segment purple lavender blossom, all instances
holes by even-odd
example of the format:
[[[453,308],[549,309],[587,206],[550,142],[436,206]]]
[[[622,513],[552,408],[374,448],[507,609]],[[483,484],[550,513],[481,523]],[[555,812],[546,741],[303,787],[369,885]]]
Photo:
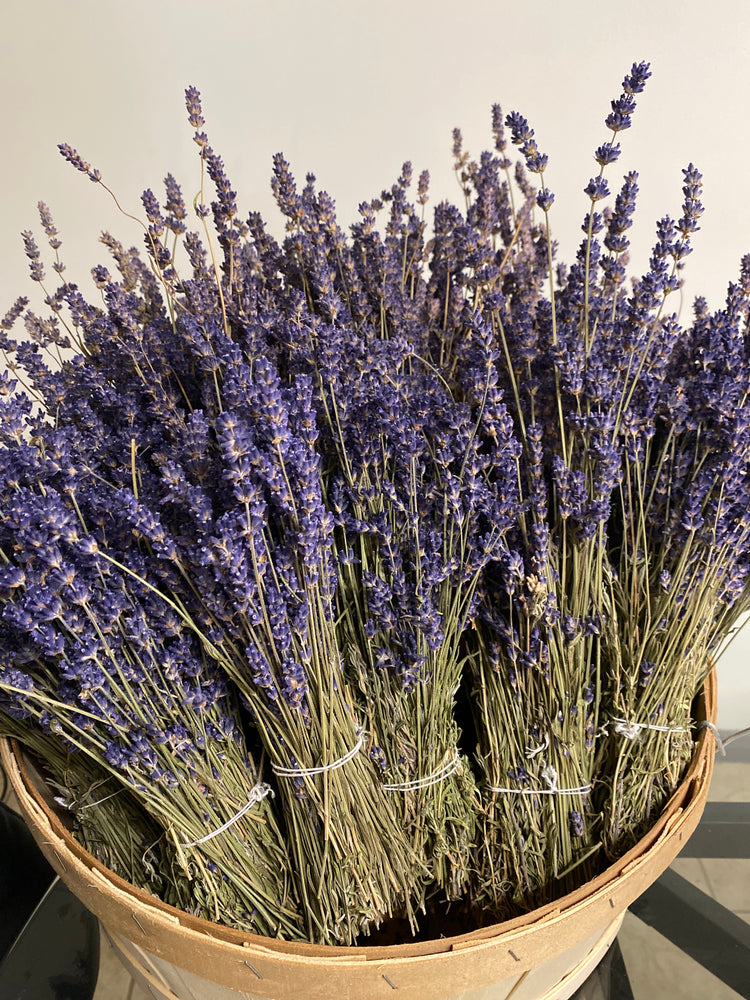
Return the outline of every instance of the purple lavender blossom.
[[[511,131],[511,141],[520,147],[521,153],[524,157],[527,169],[533,173],[543,173],[548,163],[548,157],[544,154],[540,153],[534,136],[534,130],[530,128],[526,119],[517,112],[512,112],[506,118],[505,124]]]
[[[595,177],[590,180],[583,192],[594,202],[600,200],[609,196],[609,189],[607,181],[602,177]]]
[[[101,181],[101,173],[96,169],[92,168],[90,164],[74,149],[68,143],[60,143],[58,148],[63,158],[78,170],[84,173],[95,183]]]
[[[584,826],[583,817],[580,811],[575,810],[571,810],[570,815],[570,822],[571,834],[576,837],[580,837],[584,835]]]

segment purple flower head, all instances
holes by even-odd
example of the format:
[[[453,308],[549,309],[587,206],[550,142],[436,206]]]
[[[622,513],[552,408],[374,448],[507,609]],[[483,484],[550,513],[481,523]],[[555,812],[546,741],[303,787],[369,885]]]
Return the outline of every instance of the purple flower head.
[[[151,224],[154,235],[162,235],[164,227],[164,222],[158,200],[151,189],[146,189],[141,196],[141,200],[148,219]]]
[[[692,490],[685,504],[681,518],[681,526],[688,532],[692,533],[697,531],[704,525],[704,518],[702,512],[702,506],[700,497],[697,492]]]
[[[543,173],[548,163],[548,157],[539,151],[534,135],[534,130],[530,128],[526,119],[517,112],[512,112],[506,117],[505,124],[511,131],[511,141],[520,147],[520,151],[524,157],[527,169],[533,173]]]
[[[68,143],[60,143],[58,148],[63,158],[78,170],[86,174],[95,183],[101,181],[101,175],[99,171],[95,169],[74,149]]]
[[[581,227],[582,231],[588,234],[589,230],[590,230],[593,236],[601,232],[604,228],[604,220],[603,215],[597,212],[587,213],[585,214]]]
[[[634,63],[629,73],[625,77],[622,84],[623,90],[626,94],[638,94],[644,91],[646,81],[650,78],[651,74],[650,69],[650,64],[646,62]]]
[[[500,104],[493,104],[492,109],[492,131],[495,142],[495,149],[503,154],[507,147],[507,140],[505,136],[502,110]]]
[[[683,208],[683,215],[677,223],[677,229],[682,236],[682,243],[686,242],[691,234],[699,229],[697,222],[704,210],[700,200],[702,189],[702,175],[691,163],[687,168],[683,169],[684,185],[682,190],[685,197]]]
[[[91,269],[91,274],[97,288],[102,289],[112,280],[110,273],[104,265],[97,265]]]
[[[283,682],[282,694],[285,701],[293,708],[302,710],[303,714],[307,715],[306,704],[308,685],[306,674],[302,665],[292,659],[287,659],[282,666]]]
[[[629,242],[623,234],[631,227],[638,189],[637,181],[638,176],[636,172],[631,172],[625,176],[623,185],[616,198],[614,211],[609,218],[607,225],[607,235],[604,240],[604,245],[612,253],[622,253],[628,248]]]
[[[545,189],[537,193],[536,201],[537,205],[545,212],[549,211],[554,201],[554,193],[546,189]]]
[[[50,246],[53,250],[57,251],[62,244],[56,227],[49,208],[43,201],[38,201],[37,206],[41,223],[47,237]]]
[[[176,236],[185,232],[185,220],[187,216],[186,208],[179,184],[172,175],[168,174],[164,181],[166,196],[165,208],[167,213],[166,224]]]
[[[467,163],[469,154],[463,150],[463,137],[460,128],[454,128],[452,131],[452,154],[455,161],[457,169],[463,166]]]
[[[650,76],[649,63],[642,62],[633,65],[629,74],[625,76],[622,86],[624,91],[619,98],[611,102],[611,112],[605,120],[605,124],[615,135],[619,132],[628,129],[632,123],[632,116],[635,110],[636,104],[634,95],[642,92],[645,86],[646,81]]]
[[[224,230],[237,213],[236,194],[231,187],[221,158],[210,149],[206,153],[207,171],[217,191],[218,201],[212,206],[219,230]]]
[[[44,280],[45,275],[43,266],[41,262],[40,253],[32,232],[30,231],[25,231],[21,234],[23,240],[25,252],[30,264],[30,273],[33,281],[40,282]]]
[[[525,142],[532,140],[534,135],[534,130],[530,128],[527,119],[517,112],[512,112],[506,116],[505,125],[511,129],[511,141],[516,145],[520,145]]]
[[[256,646],[250,646],[245,651],[247,658],[247,663],[253,682],[264,691],[267,698],[272,702],[278,701],[280,694],[276,680],[270,664],[267,659]]]
[[[584,824],[583,817],[580,811],[575,810],[571,810],[570,815],[570,827],[572,836],[576,837],[580,837],[584,835]]]
[[[635,110],[636,103],[631,94],[625,94],[618,99],[611,102],[612,111],[605,120],[606,126],[612,131],[616,133],[624,130],[630,127],[632,123],[632,115]]]
[[[202,128],[205,123],[202,110],[200,93],[195,86],[189,86],[185,91],[185,100],[191,127],[198,129]]]
[[[617,161],[621,153],[621,149],[618,143],[606,142],[597,148],[594,155],[597,163],[603,167]]]
[[[112,741],[107,746],[104,753],[105,760],[115,769],[124,771],[133,766],[137,766],[138,756],[130,747],[118,741]]]
[[[300,224],[304,216],[304,210],[302,198],[298,194],[296,184],[289,165],[281,153],[273,156],[273,166],[272,189],[276,202],[283,215],[287,217],[287,228],[291,229]]]
[[[655,663],[645,660],[640,664],[639,675],[639,683],[641,687],[647,687],[651,681],[656,667]]]
[[[588,184],[584,189],[584,193],[594,202],[598,201],[609,196],[609,188],[606,179],[602,177],[591,178]]]

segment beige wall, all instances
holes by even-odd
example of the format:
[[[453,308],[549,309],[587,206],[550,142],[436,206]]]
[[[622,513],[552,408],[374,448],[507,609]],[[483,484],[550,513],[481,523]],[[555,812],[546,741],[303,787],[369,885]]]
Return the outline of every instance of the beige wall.
[[[580,238],[578,226],[586,205],[582,189],[593,170],[592,150],[607,136],[602,120],[632,61],[650,59],[653,71],[612,181],[633,167],[641,172],[638,220],[633,236],[635,266],[645,267],[655,218],[680,210],[681,168],[693,159],[704,174],[707,212],[689,265],[686,303],[700,292],[717,308],[741,256],[750,249],[750,202],[746,181],[750,138],[746,117],[750,94],[750,5],[745,0],[593,2],[578,0],[529,4],[482,0],[467,5],[450,0],[298,0],[212,0],[98,0],[5,0],[0,7],[0,81],[3,153],[0,157],[0,313],[29,285],[18,232],[36,223],[36,200],[47,200],[61,230],[69,278],[86,285],[89,267],[105,258],[96,243],[99,230],[110,227],[124,242],[139,242],[138,228],[119,216],[103,194],[60,160],[55,144],[67,140],[100,169],[127,208],[138,209],[140,192],[172,171],[192,195],[196,181],[196,162],[183,108],[182,89],[192,82],[202,90],[212,143],[224,157],[243,206],[273,216],[268,182],[272,154],[283,149],[300,179],[310,169],[337,200],[343,221],[354,221],[357,203],[391,182],[404,158],[431,170],[435,197],[457,197],[450,162],[450,128],[459,124],[472,151],[488,142],[489,108],[494,101],[527,115],[549,160],[548,183],[558,196],[552,221],[565,258],[570,257]],[[740,638],[723,664],[721,725],[731,728],[750,722],[750,643]]]

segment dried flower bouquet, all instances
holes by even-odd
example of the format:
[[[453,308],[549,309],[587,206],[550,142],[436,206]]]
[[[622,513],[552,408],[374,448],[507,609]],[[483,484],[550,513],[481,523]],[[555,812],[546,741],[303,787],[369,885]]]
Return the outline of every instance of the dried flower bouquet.
[[[650,73],[643,62],[632,67],[605,121],[611,137],[596,150],[580,249],[570,269],[556,265],[546,161],[525,118],[493,109],[494,150],[472,161],[455,132],[453,157],[466,208],[440,203],[427,224],[428,175],[420,175],[412,202],[410,164],[390,189],[360,206],[361,219],[346,236],[312,175],[299,189],[283,156],[275,157],[272,185],[287,231],[278,243],[255,212],[243,220],[221,160],[208,143],[198,92],[185,91],[202,173],[191,211],[170,174],[163,206],[151,190],[143,193],[145,257],[103,234],[117,269],[93,268],[98,305],[65,279],[51,290],[34,235],[22,234],[33,278],[42,288],[49,315],[39,316],[20,298],[0,325],[6,371],[0,378],[0,726],[41,760],[86,843],[129,879],[202,916],[261,934],[351,944],[395,917],[416,932],[424,913],[469,907],[480,922],[530,908],[588,879],[645,832],[679,780],[693,743],[691,706],[715,654],[748,605],[750,415],[747,346],[750,258],[717,314],[699,300],[687,330],[668,307],[702,210],[700,173],[685,169],[682,216],[660,220],[648,272],[628,282],[626,264],[638,175],[627,173],[611,207],[606,178]],[[61,277],[60,239],[45,205],[40,218]],[[98,171],[65,143],[64,158],[109,192]],[[512,172],[505,128],[523,158]],[[26,336],[10,336],[22,318]]]

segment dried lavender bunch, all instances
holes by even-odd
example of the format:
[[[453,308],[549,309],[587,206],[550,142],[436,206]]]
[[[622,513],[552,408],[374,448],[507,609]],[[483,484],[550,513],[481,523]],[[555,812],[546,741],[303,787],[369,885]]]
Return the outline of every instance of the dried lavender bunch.
[[[281,381],[272,359],[261,307],[265,290],[254,280],[255,263],[240,242],[244,224],[230,224],[233,198],[221,165],[201,132],[195,137],[219,199],[213,206],[219,245],[224,251],[223,277],[211,243],[206,251],[193,233],[184,236],[192,277],[180,282],[164,248],[167,233],[181,236],[180,196],[173,182],[167,183],[166,217],[149,191],[143,197],[149,221],[146,242],[156,276],[132,253],[107,236],[122,279],[115,282],[104,267],[94,271],[106,309],[94,309],[71,286],[61,292],[80,353],[71,364],[52,376],[40,363],[40,350],[28,352],[20,359],[35,391],[65,397],[58,419],[85,433],[97,476],[106,481],[98,512],[114,566],[137,584],[160,594],[212,664],[241,694],[273,768],[284,805],[288,846],[311,940],[348,943],[393,913],[412,913],[423,870],[397,822],[394,808],[382,791],[374,765],[358,750],[362,739],[352,700],[347,692],[335,629],[333,519],[324,509],[310,384],[303,374]],[[187,91],[191,122],[196,126],[201,116],[195,91]],[[127,541],[139,540],[140,561],[134,566]],[[111,555],[112,538],[119,538],[121,554]]]
[[[491,496],[482,483],[470,411],[453,400],[433,368],[418,357],[426,283],[419,271],[423,255],[422,224],[405,198],[410,176],[409,164],[384,200],[392,204],[384,240],[373,230],[377,203],[361,208],[367,222],[355,228],[351,248],[346,244],[328,194],[316,191],[312,176],[299,193],[285,160],[275,158],[274,190],[290,231],[283,248],[287,280],[303,292],[289,362],[312,372],[326,475],[326,494],[337,523],[339,634],[369,733],[369,752],[416,850],[426,861],[438,886],[453,900],[465,894],[476,810],[472,775],[459,749],[454,707],[463,667],[459,638],[473,613],[475,588],[483,566],[501,534]],[[419,200],[426,201],[427,179],[420,177]]]
[[[544,234],[532,227],[529,189],[517,222],[504,225],[501,214],[512,211],[507,189],[491,179],[493,163],[484,157],[481,168],[468,164],[455,137],[459,168],[483,186],[477,209],[470,208],[468,223],[449,205],[437,207],[430,280],[423,275],[422,231],[415,209],[404,200],[411,168],[383,198],[360,208],[365,221],[354,229],[352,254],[343,244],[327,196],[316,197],[312,182],[298,195],[286,164],[276,158],[277,197],[293,231],[286,245],[308,308],[337,331],[313,326],[301,348],[310,355],[335,452],[332,499],[342,530],[342,620],[349,630],[362,679],[360,686],[375,706],[374,733],[388,733],[387,721],[399,718],[386,669],[418,692],[403,732],[417,734],[434,747],[434,736],[420,718],[435,712],[441,730],[456,734],[453,705],[463,654],[460,637],[476,611],[476,585],[487,562],[500,559],[515,567],[520,557],[509,546],[508,530],[521,516],[532,600],[538,603],[522,647],[530,663],[541,644],[538,616],[555,617],[554,595],[545,590],[549,556],[544,511],[529,510],[519,491],[521,445],[504,401],[499,349],[493,341],[499,296],[492,291],[500,276],[498,239],[528,247],[528,273],[517,270],[525,285],[545,274]],[[465,877],[465,856],[454,846],[446,866],[445,843],[432,834],[425,842],[442,888],[457,895]],[[492,701],[498,716],[479,732],[489,736],[481,757],[492,769],[499,766],[508,715],[501,700]],[[400,732],[394,748],[393,725],[388,738],[371,751],[391,770],[409,764],[409,742]],[[490,856],[508,826],[494,821],[491,805],[486,834],[478,839]],[[374,229],[376,212],[385,203],[392,205],[384,241]],[[439,772],[446,760],[443,754],[415,773],[417,782]],[[545,502],[538,469],[532,470],[530,485]],[[528,735],[539,729],[536,708],[524,728]],[[511,872],[520,872],[525,864],[522,843]],[[429,829],[422,818],[415,828],[421,839]],[[534,878],[534,890],[547,876],[543,868]],[[426,197],[426,180],[420,179],[420,202]],[[423,790],[434,796],[442,782]]]
[[[458,747],[459,732],[453,711],[464,665],[459,640],[475,609],[477,580],[501,532],[492,522],[491,498],[483,493],[471,446],[472,425],[466,412],[457,414],[434,383],[426,386],[408,362],[400,368],[389,367],[390,392],[379,376],[360,386],[360,402],[349,401],[351,417],[345,447],[347,476],[331,487],[338,516],[341,561],[339,599],[341,627],[371,735],[370,757],[380,765],[385,788],[393,796],[413,843],[429,861],[435,881],[451,899],[461,898],[468,886],[470,850],[476,819],[473,775]],[[447,416],[443,429],[429,428],[444,445],[432,453],[428,437],[414,431],[416,413]],[[463,466],[453,457],[465,450]]]
[[[32,730],[57,734],[65,747],[82,752],[129,789],[166,832],[186,874],[194,883],[195,903],[218,920],[269,935],[299,935],[300,928],[285,849],[270,804],[265,798],[218,836],[212,836],[240,812],[260,782],[239,726],[233,695],[156,588],[147,584],[148,570],[129,534],[119,540],[107,509],[113,497],[87,470],[71,464],[70,435],[29,416],[29,398],[11,393],[2,405],[3,450],[0,455],[3,502],[0,518],[1,600],[0,628],[2,664],[0,683],[3,713]],[[120,570],[120,557],[128,559],[128,571]]]
[[[79,770],[70,759],[62,775],[62,782],[51,784],[57,789],[59,802],[71,813],[73,835],[90,854],[111,871],[133,885],[156,896],[164,902],[207,920],[215,920],[215,906],[198,903],[193,888],[193,880],[186,874],[179,853],[138,799],[124,786],[115,787],[113,777],[103,774],[92,781],[93,776],[81,783]]]
[[[128,788],[86,754],[66,750],[58,735],[29,725],[5,712],[0,719],[3,735],[19,742],[30,756],[31,763],[46,779],[54,795],[54,801],[62,809],[61,818],[82,846],[107,868],[125,880],[170,904],[189,911],[195,906],[190,881],[181,867],[177,854],[160,827]],[[197,915],[210,918],[210,914],[193,911]]]
[[[149,608],[137,623],[154,644],[162,631],[179,633],[184,644],[191,629],[212,656],[188,667],[188,677],[222,667],[237,683],[266,742],[272,763],[300,769],[335,761],[357,744],[359,733],[339,668],[330,592],[330,568],[324,563],[326,523],[316,520],[319,507],[292,516],[291,502],[304,506],[315,499],[315,459],[289,439],[286,459],[257,470],[242,469],[243,448],[250,443],[249,424],[240,424],[224,410],[213,456],[201,450],[199,460],[219,465],[216,481],[222,484],[222,472],[244,496],[237,515],[232,509],[207,525],[204,514],[211,502],[199,487],[177,482],[178,467],[172,462],[160,474],[163,501],[181,523],[187,513],[200,519],[189,542],[183,539],[181,555],[158,518],[131,490],[106,488],[93,498],[88,524],[99,524],[101,545],[86,535],[83,545],[95,548],[96,571],[121,578],[124,592],[140,591]],[[301,892],[309,897],[305,910],[310,936],[327,940],[348,939],[384,917],[397,902],[401,907],[413,864],[398,878],[388,873],[372,840],[379,836],[394,848],[401,838],[407,858],[411,856],[390,812],[384,810],[385,824],[377,815],[380,788],[374,768],[363,755],[356,755],[343,775],[335,771],[281,781],[296,872]],[[95,743],[115,767],[131,768],[130,749],[137,736],[147,756],[153,734],[136,728],[137,720],[121,719],[123,692],[117,692],[116,745]],[[268,368],[256,360],[257,393],[245,401],[246,407],[266,406],[264,430],[274,442],[280,413],[289,416]],[[206,698],[211,692],[182,681],[179,660],[171,643],[165,665],[150,661],[151,674],[180,697]],[[275,520],[278,542],[263,527],[264,494],[279,498]],[[71,716],[72,728],[86,729],[86,744],[93,742],[84,710]],[[5,678],[7,688],[18,692],[30,682],[16,671]],[[294,413],[299,433],[309,435],[309,412]],[[205,901],[220,894],[202,872]],[[227,398],[239,387],[230,376],[223,382]],[[353,880],[365,887],[358,904],[352,897]],[[139,560],[131,550],[133,535],[143,541]],[[242,805],[223,794],[231,817]],[[307,672],[314,673],[314,702],[308,696]],[[228,817],[210,817],[208,829],[217,829]],[[282,536],[281,508],[291,517]],[[169,591],[163,602],[157,596],[157,583]],[[165,805],[150,801],[150,810],[158,815]],[[201,616],[201,624],[193,623],[186,606]],[[92,698],[86,684],[76,701]],[[357,824],[362,824],[361,844],[353,839]],[[328,863],[327,852],[340,859],[341,867]],[[227,909],[217,910],[213,917],[228,920]],[[317,899],[321,879],[327,880],[327,890]],[[287,854],[277,870],[288,873]],[[239,857],[233,865],[241,873],[244,865]],[[65,730],[66,739],[76,742],[70,728]],[[27,691],[22,700],[27,706],[33,694]],[[250,856],[243,863],[260,868]],[[337,803],[335,811],[328,806],[329,797]],[[104,619],[102,608],[91,619]],[[381,886],[375,882],[385,867]]]
[[[222,375],[222,409],[213,423],[218,443],[212,451],[220,479],[231,484],[231,499],[224,497],[225,509],[208,528],[195,524],[192,541],[181,549],[187,573],[200,594],[201,610],[209,619],[215,658],[239,688],[276,773],[285,805],[289,847],[295,861],[309,934],[312,940],[350,942],[394,913],[409,912],[421,877],[420,865],[397,822],[395,810],[382,790],[373,764],[359,751],[363,735],[346,682],[335,621],[334,522],[323,503],[320,463],[314,447],[317,435],[310,382],[301,376],[285,388],[267,358],[255,357],[252,366],[240,356],[225,364]],[[170,486],[176,487],[174,466],[169,467]]]
[[[524,200],[515,212],[499,109],[494,122],[499,158],[472,165],[457,146],[459,165],[479,233],[475,235],[486,271],[478,275],[472,259],[455,254],[457,225],[452,226],[448,274],[468,274],[461,295],[480,311],[506,364],[498,372],[522,447],[519,519],[507,553],[488,572],[481,627],[473,634],[479,710],[480,759],[490,799],[480,857],[479,897],[499,913],[533,906],[584,880],[641,836],[675,786],[692,749],[690,708],[723,635],[747,604],[745,507],[737,492],[746,477],[744,378],[745,281],[731,290],[728,309],[709,319],[704,313],[686,334],[665,308],[666,295],[680,287],[679,273],[700,214],[700,176],[692,165],[685,170],[683,217],[676,223],[662,219],[648,274],[625,289],[628,237],[637,191],[637,174],[627,174],[612,211],[599,206],[609,193],[603,170],[619,156],[618,134],[627,128],[649,72],[646,64],[635,64],[605,122],[614,135],[594,153],[601,170],[584,189],[591,203],[583,225],[585,237],[571,270],[554,272],[549,216],[554,197],[545,184],[546,161],[525,119],[513,113],[505,121],[525,160],[515,177]],[[464,366],[457,334],[450,336],[457,372]],[[708,375],[691,382],[709,354]],[[533,209],[541,210],[544,226],[533,223]],[[736,381],[721,366],[731,358]],[[526,173],[539,177],[536,190]]]
[[[586,235],[573,268],[553,283],[553,248],[548,225],[553,196],[545,184],[546,157],[539,153],[533,131],[518,113],[506,118],[513,143],[520,146],[527,171],[541,179],[536,193],[519,172],[527,212],[516,223],[505,261],[514,278],[502,282],[513,294],[501,296],[491,321],[506,360],[506,378],[515,403],[514,414],[524,445],[524,490],[529,502],[514,553],[495,569],[496,586],[485,616],[491,632],[477,661],[482,701],[514,719],[512,746],[504,749],[488,738],[484,759],[494,765],[486,780],[491,799],[487,844],[505,845],[483,849],[483,894],[495,909],[533,906],[589,878],[601,863],[602,834],[594,797],[602,763],[595,741],[611,681],[599,636],[614,620],[606,584],[611,574],[606,546],[611,530],[612,495],[622,477],[616,430],[627,387],[612,374],[612,353],[627,370],[630,332],[617,314],[618,296],[636,187],[633,175],[627,176],[614,213],[609,214],[605,244],[611,255],[602,259],[596,235],[604,225],[596,205],[608,192],[603,169],[618,158],[619,146],[611,139],[594,153],[601,170],[584,189],[592,204],[582,226]],[[636,64],[623,83],[623,91],[606,122],[615,137],[629,125],[635,101],[649,74],[646,64]],[[546,226],[535,234],[528,209],[533,204],[542,210]]]
[[[611,588],[616,624],[607,634],[607,654],[613,679],[609,709],[615,741],[607,763],[606,849],[613,856],[629,846],[645,829],[676,786],[691,751],[692,699],[708,674],[717,650],[747,606],[748,552],[747,476],[748,468],[747,332],[750,259],[743,259],[739,283],[729,285],[725,308],[710,316],[702,299],[696,301],[694,322],[688,330],[665,324],[667,336],[650,348],[665,360],[657,389],[651,393],[654,416],[650,427],[634,424],[631,408],[622,426],[625,474],[620,489],[622,530]],[[664,248],[675,262],[683,259],[700,210],[700,175],[691,167],[686,172],[684,216],[672,230],[673,241]],[[637,774],[644,760],[651,766],[647,774]]]

